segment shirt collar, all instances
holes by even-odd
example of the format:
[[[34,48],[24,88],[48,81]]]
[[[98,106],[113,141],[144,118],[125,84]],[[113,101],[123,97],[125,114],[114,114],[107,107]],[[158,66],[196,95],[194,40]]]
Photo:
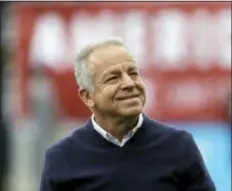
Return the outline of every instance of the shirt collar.
[[[103,128],[98,125],[94,119],[94,115],[92,115],[91,119],[93,126],[94,129],[104,138],[108,141],[112,143],[121,147],[123,147],[134,135],[137,131],[142,125],[143,121],[143,115],[141,114],[140,113],[138,121],[135,127],[129,132],[128,133],[128,134],[124,136],[121,142],[116,138],[112,135],[104,130]]]

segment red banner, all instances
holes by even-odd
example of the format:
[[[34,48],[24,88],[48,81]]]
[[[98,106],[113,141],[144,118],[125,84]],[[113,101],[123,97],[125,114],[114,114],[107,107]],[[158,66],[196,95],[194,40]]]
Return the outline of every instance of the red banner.
[[[13,10],[16,16],[16,23],[19,43],[15,53],[16,54],[17,72],[19,72],[19,90],[21,97],[21,112],[26,114],[31,105],[28,101],[28,84],[31,69],[39,67],[47,68],[56,88],[60,107],[65,116],[77,118],[87,118],[90,113],[80,100],[77,93],[77,86],[74,78],[73,69],[74,60],[78,50],[89,41],[102,39],[108,36],[121,36],[137,60],[138,65],[144,78],[148,94],[148,99],[144,111],[153,117],[163,120],[225,120],[229,91],[231,84],[231,2],[178,2],[174,3],[168,2],[134,2],[102,3],[74,2],[72,3],[16,3]]]

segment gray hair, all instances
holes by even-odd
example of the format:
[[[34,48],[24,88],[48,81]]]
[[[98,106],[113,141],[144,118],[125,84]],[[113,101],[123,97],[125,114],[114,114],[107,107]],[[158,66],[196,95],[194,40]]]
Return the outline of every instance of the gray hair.
[[[93,51],[99,48],[101,48],[110,45],[118,45],[126,47],[121,38],[115,37],[111,37],[113,38],[106,39],[102,41],[95,42],[92,42],[83,47],[78,54],[77,58],[75,62],[75,68],[74,66],[75,71],[75,75],[76,81],[80,89],[85,89],[89,91],[94,91],[93,80],[93,73],[90,69],[89,67],[89,63],[87,61],[88,58]]]

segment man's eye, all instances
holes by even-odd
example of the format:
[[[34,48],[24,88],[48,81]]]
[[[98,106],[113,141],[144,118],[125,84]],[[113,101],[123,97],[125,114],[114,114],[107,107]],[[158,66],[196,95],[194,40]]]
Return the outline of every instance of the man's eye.
[[[117,79],[117,78],[118,77],[114,76],[109,78],[105,81],[108,82],[113,81]]]
[[[129,74],[133,76],[135,76],[139,74],[137,72],[133,72]]]

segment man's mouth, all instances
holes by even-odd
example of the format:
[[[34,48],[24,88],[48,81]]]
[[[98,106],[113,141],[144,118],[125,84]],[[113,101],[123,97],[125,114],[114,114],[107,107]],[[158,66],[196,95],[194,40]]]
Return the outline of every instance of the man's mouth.
[[[140,95],[136,94],[135,95],[125,96],[123,96],[116,99],[118,100],[125,100],[129,99],[136,98]]]

